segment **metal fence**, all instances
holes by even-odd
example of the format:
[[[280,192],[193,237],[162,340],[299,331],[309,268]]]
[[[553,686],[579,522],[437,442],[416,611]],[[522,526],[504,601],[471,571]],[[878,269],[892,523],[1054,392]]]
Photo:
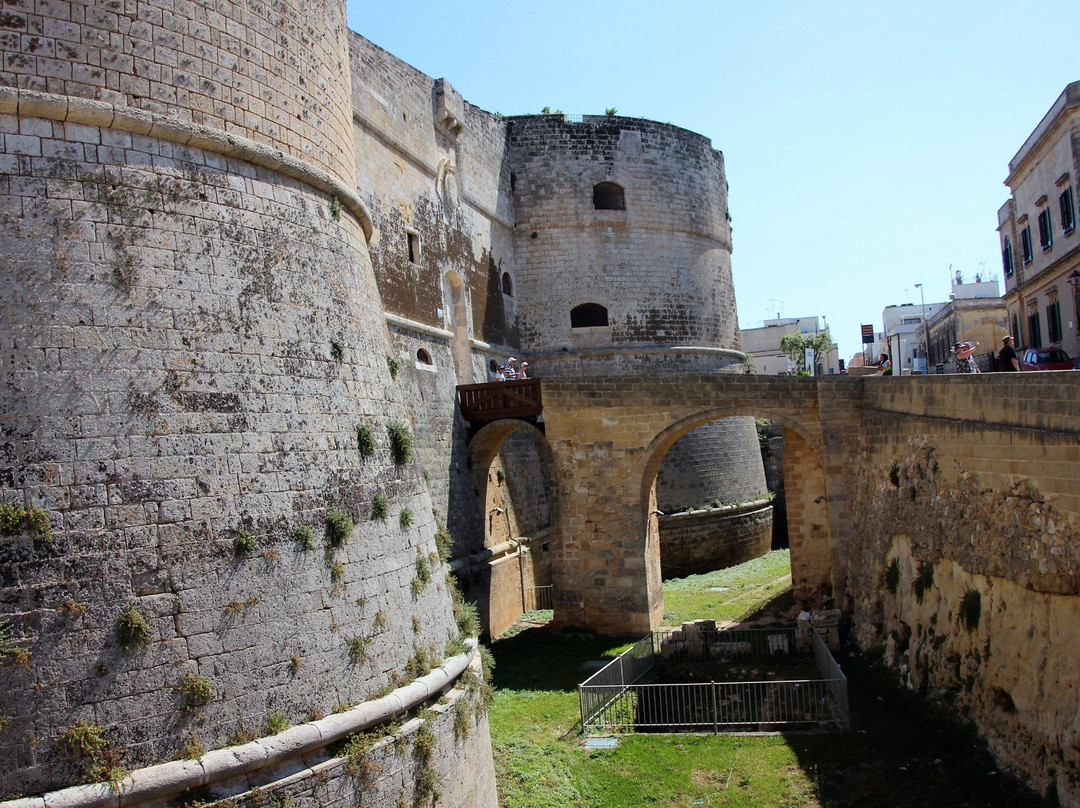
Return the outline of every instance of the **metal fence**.
[[[680,632],[653,634],[641,640],[579,686],[583,731],[604,733],[756,730],[829,725],[847,730],[849,717],[846,679],[817,632],[803,630],[803,637],[794,629],[702,632],[679,638]],[[811,650],[822,679],[654,684],[637,683],[661,659],[683,663],[706,662],[760,661]]]
[[[524,611],[539,610],[549,610],[553,608],[552,603],[552,595],[553,585],[542,586],[526,587],[523,593]]]

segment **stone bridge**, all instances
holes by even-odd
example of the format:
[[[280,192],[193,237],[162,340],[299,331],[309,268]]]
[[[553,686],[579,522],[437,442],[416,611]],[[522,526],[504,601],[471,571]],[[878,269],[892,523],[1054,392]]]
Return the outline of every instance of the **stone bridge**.
[[[807,594],[822,585],[839,593],[844,589],[844,544],[858,539],[847,535],[851,462],[855,452],[887,466],[914,436],[929,436],[942,445],[943,459],[956,458],[989,478],[1028,474],[1039,477],[1045,491],[1057,495],[1065,509],[1077,511],[1080,407],[1080,374],[1066,372],[926,377],[772,377],[738,374],[687,374],[640,377],[551,378],[543,380],[545,434],[538,442],[552,470],[548,499],[551,516],[555,621],[612,634],[644,633],[661,625],[663,610],[655,482],[664,454],[679,437],[707,421],[734,416],[764,417],[781,423],[793,583],[797,594]],[[516,428],[536,429],[522,421],[501,420],[480,429],[470,446],[474,468],[486,469],[503,439]]]

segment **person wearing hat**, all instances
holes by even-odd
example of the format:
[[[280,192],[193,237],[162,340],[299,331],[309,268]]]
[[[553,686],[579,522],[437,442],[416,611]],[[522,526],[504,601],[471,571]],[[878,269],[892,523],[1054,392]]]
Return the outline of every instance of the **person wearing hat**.
[[[1013,338],[1009,335],[1002,337],[1002,347],[998,355],[997,366],[1000,371],[1004,371],[1011,372],[1020,370],[1018,359],[1013,343]]]
[[[977,340],[973,344],[957,342],[953,347],[956,359],[956,365],[957,373],[977,373],[978,369],[972,357],[979,344]]]
[[[518,368],[516,364],[516,358],[512,356],[508,358],[506,367],[504,369],[504,375],[506,380],[516,380],[518,377]]]
[[[520,365],[517,378],[523,380],[528,378],[527,374],[527,370],[529,363],[523,360]]]

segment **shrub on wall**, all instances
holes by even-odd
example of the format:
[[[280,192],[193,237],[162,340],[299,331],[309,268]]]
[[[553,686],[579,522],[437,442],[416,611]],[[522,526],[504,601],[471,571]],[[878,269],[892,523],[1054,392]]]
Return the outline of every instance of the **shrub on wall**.
[[[326,517],[326,534],[327,542],[330,546],[335,548],[340,546],[348,540],[354,527],[351,517],[345,510],[332,510]]]
[[[116,628],[117,639],[122,649],[130,650],[148,645],[152,638],[152,632],[146,616],[133,604],[128,604],[123,609],[117,621]]]
[[[373,430],[368,424],[359,424],[356,426],[357,442],[360,456],[365,458],[370,457],[375,455],[377,448]]]
[[[175,688],[184,700],[184,711],[188,713],[196,713],[213,699],[214,691],[210,678],[192,673],[185,673],[181,677]]]
[[[413,437],[408,427],[399,421],[392,421],[387,425],[387,429],[393,461],[398,465],[403,465],[408,462],[411,456]]]
[[[372,502],[372,510],[371,515],[372,519],[385,522],[388,516],[389,502],[387,498],[380,493],[374,495]]]
[[[234,549],[237,555],[244,557],[251,555],[255,550],[257,546],[257,540],[252,532],[245,530],[237,530],[234,539]]]

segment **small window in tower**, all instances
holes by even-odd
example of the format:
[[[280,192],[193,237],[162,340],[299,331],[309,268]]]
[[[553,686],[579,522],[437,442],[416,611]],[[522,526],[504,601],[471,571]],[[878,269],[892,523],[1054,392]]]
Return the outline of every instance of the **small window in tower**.
[[[513,296],[513,287],[512,280],[509,273],[504,272],[502,276],[502,293],[511,297]]]
[[[570,311],[572,328],[579,328],[608,326],[608,311],[604,306],[593,303],[586,303],[575,307]]]
[[[408,259],[411,264],[420,264],[420,259],[421,249],[420,238],[418,234],[411,232],[407,232],[407,241]]]
[[[418,363],[426,365],[433,365],[430,354],[425,349],[421,348],[417,350],[416,358]]]
[[[600,210],[626,210],[624,190],[620,185],[610,182],[602,182],[594,186],[593,200],[595,209]]]

